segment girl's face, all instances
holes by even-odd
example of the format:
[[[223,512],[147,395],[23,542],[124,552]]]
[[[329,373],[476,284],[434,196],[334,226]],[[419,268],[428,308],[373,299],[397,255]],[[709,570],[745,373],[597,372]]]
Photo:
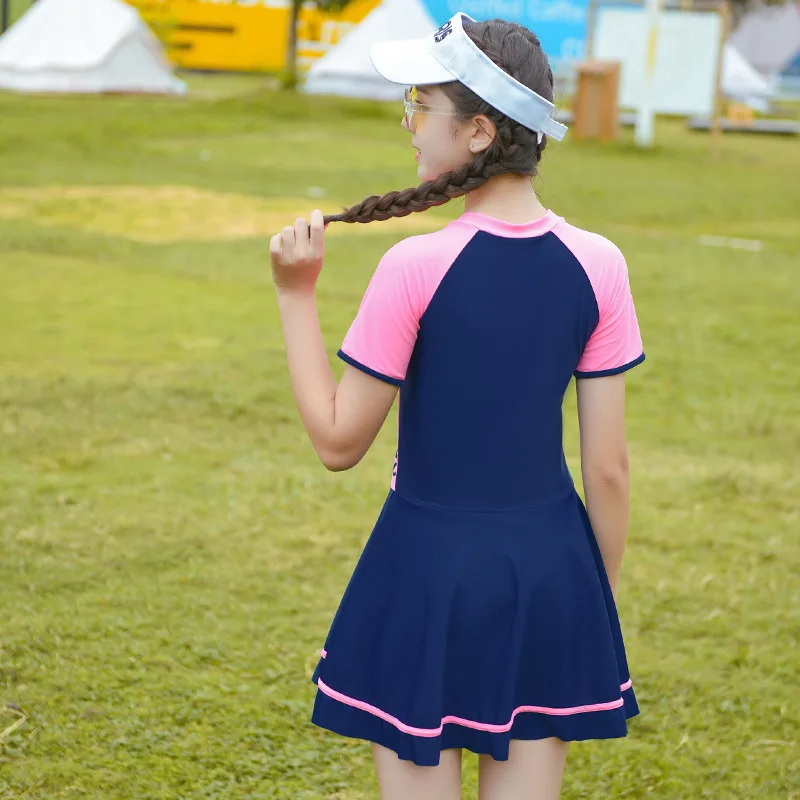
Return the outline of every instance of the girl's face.
[[[412,112],[403,117],[402,128],[411,133],[413,147],[417,150],[418,178],[422,181],[431,180],[468,162],[474,157],[475,152],[469,148],[472,140],[471,125],[458,119],[452,102],[439,86],[417,87],[412,94],[412,99],[424,107],[429,107],[429,111],[413,108]]]

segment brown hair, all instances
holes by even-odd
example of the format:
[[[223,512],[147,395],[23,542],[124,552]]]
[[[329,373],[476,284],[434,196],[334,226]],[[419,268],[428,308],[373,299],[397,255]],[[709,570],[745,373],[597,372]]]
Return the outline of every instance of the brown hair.
[[[491,145],[466,164],[412,188],[369,197],[341,213],[325,216],[325,224],[332,222],[362,223],[404,216],[446,203],[479,187],[495,175],[508,174],[535,177],[547,139],[537,144],[537,134],[503,114],[483,100],[460,82],[441,83],[441,88],[453,103],[458,117],[464,122],[478,115],[485,115],[495,123],[497,134]],[[548,100],[553,101],[553,74],[538,39],[527,27],[494,18],[484,22],[464,21],[464,30],[473,42],[497,65],[517,80]]]

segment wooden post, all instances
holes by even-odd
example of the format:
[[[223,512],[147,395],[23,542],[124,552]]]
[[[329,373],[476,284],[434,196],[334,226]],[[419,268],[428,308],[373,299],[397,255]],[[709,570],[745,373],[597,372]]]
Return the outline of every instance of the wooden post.
[[[730,25],[731,11],[729,0],[722,0],[719,7],[720,21],[720,38],[716,72],[714,106],[713,115],[711,123],[711,150],[713,158],[719,158],[721,154],[722,116],[723,97],[722,84],[724,57],[724,50]]]
[[[597,9],[597,0],[589,0],[587,11],[587,34],[585,60],[592,60],[594,57],[594,46]]]

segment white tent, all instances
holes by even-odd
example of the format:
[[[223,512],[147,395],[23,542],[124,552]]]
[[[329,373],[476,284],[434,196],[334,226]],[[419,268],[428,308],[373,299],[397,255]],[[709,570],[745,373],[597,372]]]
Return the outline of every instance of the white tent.
[[[31,9],[0,38],[0,88],[33,92],[64,92],[83,93],[116,92],[183,93],[186,85],[172,75],[160,43],[135,10],[120,0],[38,0]]]
[[[369,51],[371,43],[404,38],[421,38],[431,33],[437,26],[418,0],[384,0],[323,56],[312,64],[303,88],[305,92],[316,94],[329,94],[387,100],[395,100],[402,97],[405,88],[384,80],[372,66]]]
[[[723,94],[730,99],[746,104],[759,111],[766,112],[769,107],[769,101],[776,95],[773,81],[763,76],[752,66],[748,62],[732,44],[726,42],[723,54],[722,85]]]

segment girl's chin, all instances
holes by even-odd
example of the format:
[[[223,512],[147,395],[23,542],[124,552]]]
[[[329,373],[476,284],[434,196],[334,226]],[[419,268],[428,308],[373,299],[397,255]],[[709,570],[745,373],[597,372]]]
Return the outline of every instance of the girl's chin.
[[[447,168],[431,169],[427,167],[423,161],[419,161],[417,171],[418,179],[423,182],[433,181],[441,175],[456,168],[455,167]]]
[[[438,177],[441,171],[433,171],[426,168],[424,164],[421,161],[417,169],[418,179],[423,182],[431,181]]]

